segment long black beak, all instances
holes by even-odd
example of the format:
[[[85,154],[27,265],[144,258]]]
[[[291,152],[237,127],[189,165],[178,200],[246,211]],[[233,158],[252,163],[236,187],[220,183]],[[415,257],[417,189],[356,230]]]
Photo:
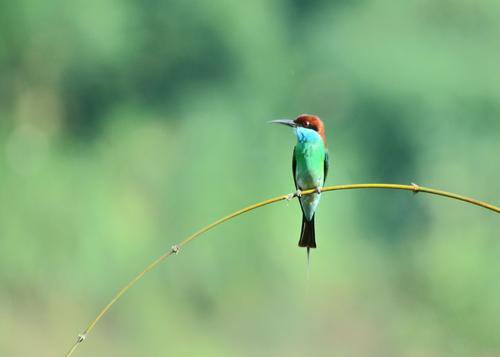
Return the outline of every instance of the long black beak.
[[[286,125],[292,127],[296,127],[296,125],[294,121],[293,120],[285,119],[277,119],[279,120],[274,120],[269,122],[269,123],[273,123]]]

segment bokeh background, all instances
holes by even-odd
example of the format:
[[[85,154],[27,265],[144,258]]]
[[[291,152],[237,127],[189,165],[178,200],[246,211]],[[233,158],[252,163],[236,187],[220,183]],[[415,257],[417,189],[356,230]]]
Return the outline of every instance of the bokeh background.
[[[150,261],[199,227],[248,204],[292,191],[291,158],[294,137],[289,129],[265,124],[271,119],[315,113],[325,120],[331,157],[329,184],[372,182],[419,183],[500,204],[500,2],[494,0],[356,1],[300,0],[212,1],[23,0],[0,2],[0,356],[63,356],[76,337],[119,288]],[[149,274],[110,311],[76,353],[80,356],[305,356],[500,356],[500,218],[492,212],[443,198],[405,192],[364,190],[325,193],[317,215],[318,250],[312,252],[310,272],[307,277],[305,251],[297,248],[301,216],[297,202],[275,204],[235,219],[204,236]]]

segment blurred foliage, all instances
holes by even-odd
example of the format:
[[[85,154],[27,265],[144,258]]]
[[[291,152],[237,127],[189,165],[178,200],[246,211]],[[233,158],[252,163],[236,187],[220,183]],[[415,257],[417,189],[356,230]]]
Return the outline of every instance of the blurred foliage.
[[[267,126],[266,121],[307,112],[320,115],[327,125],[332,169],[328,184],[367,182],[411,182],[461,193],[498,204],[500,163],[500,2],[491,0],[331,1],[139,1],[93,0],[72,2],[20,0],[0,2],[0,356],[60,356],[115,291],[153,258],[196,229],[244,205],[293,190],[291,171],[292,135],[283,128]],[[151,273],[110,312],[78,354],[90,356],[184,355],[188,356],[253,355],[384,356],[500,355],[500,240],[500,220],[491,212],[441,198],[386,191],[352,191],[325,194],[317,215],[318,250],[313,252],[310,276],[307,280],[304,251],[296,247],[301,222],[297,202],[266,207],[218,228]]]

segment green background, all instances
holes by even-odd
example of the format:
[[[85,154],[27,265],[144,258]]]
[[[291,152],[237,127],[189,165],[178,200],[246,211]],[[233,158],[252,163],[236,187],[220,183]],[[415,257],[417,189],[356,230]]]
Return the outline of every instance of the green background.
[[[500,204],[500,2],[495,0],[323,1],[286,0],[224,1],[19,0],[0,3],[0,356],[61,356],[116,291],[149,262],[184,237],[212,221],[246,205],[294,190],[290,162],[294,138],[290,129],[266,124],[271,119],[292,118],[304,112],[319,115],[325,122],[331,160],[328,184],[372,182],[417,183]],[[301,218],[298,202],[275,204],[242,216],[208,233],[145,277],[105,316],[75,355],[82,356],[305,356],[500,356],[500,218],[494,213],[456,201],[402,191],[363,191],[324,193],[316,218],[318,249],[312,252],[309,279],[307,275],[305,251],[297,247]]]

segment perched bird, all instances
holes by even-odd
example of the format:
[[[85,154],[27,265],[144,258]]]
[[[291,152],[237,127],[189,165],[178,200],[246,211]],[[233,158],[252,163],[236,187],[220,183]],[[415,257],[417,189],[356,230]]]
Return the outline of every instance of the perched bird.
[[[282,119],[270,121],[272,123],[283,124],[293,128],[297,139],[297,143],[294,148],[292,163],[292,168],[296,191],[295,196],[299,197],[301,207],[303,214],[301,233],[300,234],[299,247],[306,247],[308,258],[310,248],[316,248],[314,219],[316,210],[320,200],[321,189],[324,185],[325,180],[328,172],[328,154],[323,122],[315,115],[302,114],[294,120]],[[302,196],[301,191],[310,189],[316,189],[316,193]]]

